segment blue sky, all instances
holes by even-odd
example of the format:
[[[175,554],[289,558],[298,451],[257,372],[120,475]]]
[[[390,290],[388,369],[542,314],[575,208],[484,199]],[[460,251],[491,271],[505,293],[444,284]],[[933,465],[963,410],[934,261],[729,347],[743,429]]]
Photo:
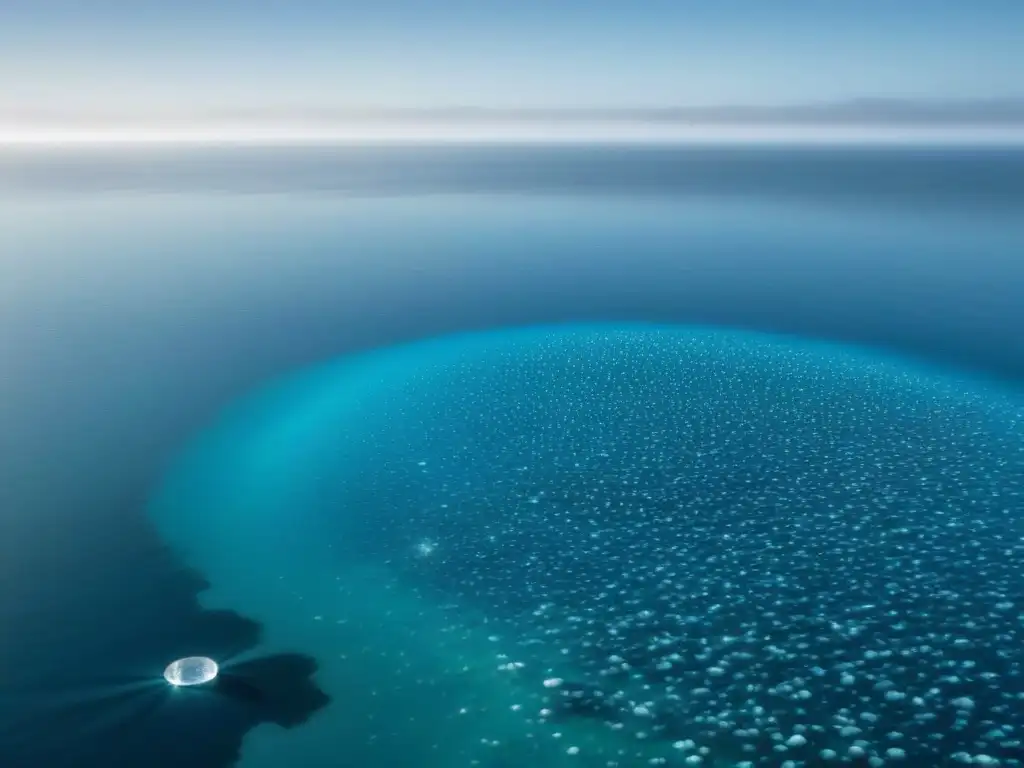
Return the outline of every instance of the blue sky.
[[[57,108],[74,112],[237,109],[472,106],[641,107],[674,105],[773,104],[832,101],[867,96],[931,99],[1024,97],[1023,1],[1019,0],[704,0],[357,0],[0,0],[0,111]]]

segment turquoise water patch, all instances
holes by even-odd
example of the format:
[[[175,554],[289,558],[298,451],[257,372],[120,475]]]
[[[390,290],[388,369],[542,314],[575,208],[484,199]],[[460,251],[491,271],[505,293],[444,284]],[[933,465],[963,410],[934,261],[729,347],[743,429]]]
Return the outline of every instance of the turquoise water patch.
[[[319,685],[334,698],[332,706],[300,730],[255,732],[246,741],[242,765],[575,765],[781,765],[787,760],[946,759],[958,753],[1010,758],[1024,694],[1019,643],[1024,465],[1021,407],[1009,396],[900,361],[833,346],[739,332],[641,325],[583,325],[494,331],[441,338],[341,359],[271,384],[231,405],[184,453],[151,506],[162,536],[212,583],[205,604],[239,610],[265,625],[267,650],[299,650],[320,660]]]

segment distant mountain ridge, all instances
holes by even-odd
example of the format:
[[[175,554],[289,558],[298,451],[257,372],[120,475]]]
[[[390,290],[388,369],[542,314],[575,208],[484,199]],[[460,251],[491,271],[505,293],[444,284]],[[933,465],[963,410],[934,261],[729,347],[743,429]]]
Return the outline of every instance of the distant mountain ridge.
[[[965,100],[925,100],[868,97],[839,102],[771,106],[759,105],[675,106],[640,108],[601,107],[567,108],[536,107],[500,108],[461,106],[431,108],[391,107],[334,108],[330,107],[280,107],[208,110],[185,113],[166,110],[149,110],[144,115],[125,111],[82,114],[70,110],[35,108],[0,108],[0,122],[27,122],[49,124],[73,121],[79,124],[148,122],[158,120],[172,124],[199,122],[300,122],[313,125],[369,122],[466,124],[552,122],[562,123],[611,122],[693,125],[733,124],[737,125],[960,126],[1024,126],[1024,98]]]

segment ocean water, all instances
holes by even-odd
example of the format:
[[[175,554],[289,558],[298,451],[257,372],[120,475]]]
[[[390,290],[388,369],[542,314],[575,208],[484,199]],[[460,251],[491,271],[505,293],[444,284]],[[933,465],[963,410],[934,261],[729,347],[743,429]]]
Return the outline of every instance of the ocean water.
[[[451,766],[665,764],[782,765],[785,760],[869,760],[932,766],[983,754],[1014,764],[1020,730],[1019,626],[1024,294],[1024,155],[1011,150],[415,149],[132,152],[5,156],[0,161],[0,419],[0,611],[0,754],[5,765]],[[199,652],[223,662],[223,684],[210,690],[171,690],[159,676],[171,659]]]

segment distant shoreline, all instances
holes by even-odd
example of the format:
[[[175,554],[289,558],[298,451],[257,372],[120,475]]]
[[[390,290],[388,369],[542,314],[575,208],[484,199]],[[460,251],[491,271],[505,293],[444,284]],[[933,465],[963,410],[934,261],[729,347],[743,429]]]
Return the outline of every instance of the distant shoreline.
[[[342,124],[246,122],[179,124],[111,123],[84,128],[45,124],[0,123],[0,147],[19,146],[153,145],[239,145],[248,146],[376,144],[669,144],[890,145],[984,145],[997,144],[1024,145],[1024,124],[983,126],[821,125],[684,124],[667,122],[610,120],[587,122],[573,121],[432,121],[413,123],[398,121],[358,121]]]

